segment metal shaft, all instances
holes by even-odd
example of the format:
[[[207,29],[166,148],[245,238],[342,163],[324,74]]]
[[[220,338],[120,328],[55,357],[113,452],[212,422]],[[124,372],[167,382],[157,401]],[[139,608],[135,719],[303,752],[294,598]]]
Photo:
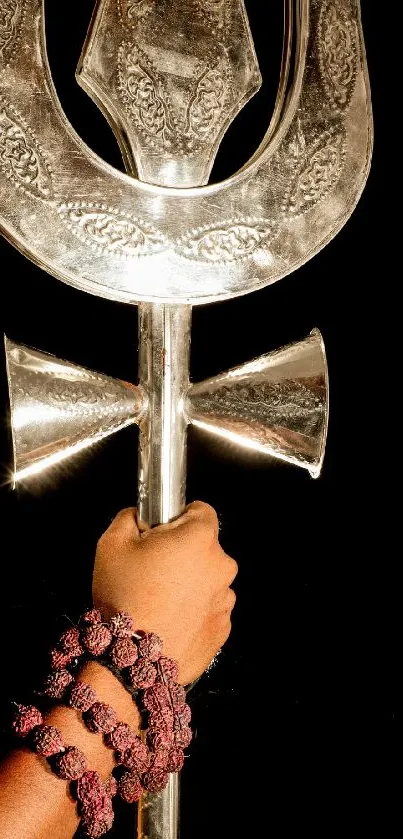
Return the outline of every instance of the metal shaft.
[[[149,408],[140,428],[139,459],[139,510],[141,517],[151,525],[167,522],[179,515],[185,505],[186,473],[186,435],[187,423],[184,413],[184,402],[189,385],[189,362],[191,315],[191,307],[159,304],[140,304],[139,309],[139,383],[148,395]]]
[[[189,385],[189,361],[191,318],[191,307],[170,305],[142,304],[139,308],[139,382],[148,395],[149,403],[147,414],[140,426],[139,453],[139,510],[141,518],[152,525],[169,521],[179,515],[185,504],[186,478],[186,439],[187,423],[184,412],[184,404]],[[179,778],[177,774],[171,774],[167,788],[159,794],[145,794],[139,804],[138,810],[137,839],[177,839],[179,832]]]
[[[116,20],[116,2],[99,0],[79,69],[80,84],[105,108],[122,148],[127,172],[136,173],[141,180],[155,185],[190,187],[206,183],[222,136],[236,114],[260,86],[261,79],[243,0],[236,0],[223,4],[198,3],[195,9],[183,0],[153,6],[145,16],[135,4],[120,4],[120,18]],[[140,427],[138,504],[141,517],[151,525],[167,522],[179,515],[185,504],[186,476],[186,420],[184,410],[189,383],[189,364],[191,305],[139,304],[139,383],[148,396],[148,412]],[[179,779],[171,776],[167,789],[159,795],[144,795],[138,810],[138,839],[177,839],[179,831]],[[111,74],[113,48],[111,34],[122,21],[127,27],[125,41],[118,46],[116,72]],[[129,32],[131,45],[127,54],[125,46]],[[151,54],[156,77],[146,54]],[[235,64],[228,58],[236,54]],[[169,102],[165,102],[165,84]]]

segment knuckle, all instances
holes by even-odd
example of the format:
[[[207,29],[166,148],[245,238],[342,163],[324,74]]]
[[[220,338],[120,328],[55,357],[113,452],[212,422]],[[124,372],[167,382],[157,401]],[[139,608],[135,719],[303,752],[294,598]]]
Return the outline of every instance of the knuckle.
[[[110,538],[115,535],[116,531],[120,529],[125,523],[129,521],[133,521],[133,516],[136,508],[126,508],[119,511],[113,518],[108,526],[100,537],[99,542],[104,541]]]
[[[209,504],[205,502],[201,501],[196,501],[189,505],[189,509],[195,512],[203,521],[207,525],[212,528],[216,531],[218,530],[218,517],[216,512],[214,508]]]
[[[202,543],[204,546],[208,539],[208,532],[202,519],[198,518],[193,518],[187,522],[183,531],[183,536],[196,547],[195,543]],[[182,532],[178,531],[177,537],[182,540]]]
[[[223,624],[220,637],[220,647],[224,645],[230,636],[232,628],[232,625],[230,620],[229,619]]]
[[[119,511],[114,518],[111,524],[111,528],[115,524],[120,524],[124,522],[128,522],[132,523],[135,516],[137,512],[137,508],[133,507],[128,507]]]
[[[97,541],[97,550],[101,550],[104,548],[105,544],[110,537],[108,531],[105,531],[105,532],[101,534]]]
[[[231,613],[236,604],[237,597],[234,590],[230,587],[227,591],[226,603],[226,607],[229,612]]]
[[[239,569],[237,561],[231,557],[228,557],[228,569],[230,578],[230,582],[234,582],[232,581],[236,578]]]
[[[187,531],[187,536],[190,542],[197,548],[197,546],[203,548],[203,550],[206,555],[210,555],[209,553],[214,543],[214,535],[210,527],[206,525],[206,523],[203,519],[195,518],[189,524],[189,528]]]

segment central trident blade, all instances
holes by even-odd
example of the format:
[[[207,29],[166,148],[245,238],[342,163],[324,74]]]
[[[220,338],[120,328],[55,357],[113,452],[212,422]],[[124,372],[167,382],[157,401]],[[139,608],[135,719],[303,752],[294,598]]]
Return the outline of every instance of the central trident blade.
[[[101,0],[92,21],[77,73],[78,81],[105,113],[119,141],[128,172],[136,173],[145,181],[167,186],[197,186],[207,181],[221,139],[236,114],[260,87],[261,79],[243,0],[206,0],[202,3],[119,0]],[[179,514],[185,503],[186,449],[186,421],[184,413],[184,402],[189,382],[189,356],[191,321],[191,306],[143,304],[139,306],[139,383],[149,395],[151,403],[147,418],[141,426],[140,449],[139,501],[141,516],[151,524],[166,522]]]
[[[187,187],[203,185],[207,182],[221,139],[234,117],[260,87],[261,79],[243,0],[206,0],[202,3],[146,0],[100,0],[90,28],[77,73],[78,81],[105,113],[119,142],[127,171],[145,181],[164,186]],[[149,396],[149,410],[140,427],[139,468],[139,507],[141,517],[153,525],[170,520],[180,514],[185,504],[187,419],[185,415],[185,402],[189,384],[189,358],[191,323],[191,306],[140,304],[139,311],[139,384]],[[160,794],[143,797],[138,810],[138,839],[177,839],[179,819],[178,775],[171,775],[168,788]]]

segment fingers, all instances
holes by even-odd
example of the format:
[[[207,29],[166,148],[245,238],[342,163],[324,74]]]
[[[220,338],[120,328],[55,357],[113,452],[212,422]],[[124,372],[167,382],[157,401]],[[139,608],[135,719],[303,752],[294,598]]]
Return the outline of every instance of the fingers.
[[[152,528],[140,519],[137,508],[133,507],[123,509],[117,514],[109,527],[98,542],[105,549],[111,551],[124,546],[130,549],[135,544],[146,550],[153,548],[160,557],[164,554],[169,553],[170,562],[175,557],[178,563],[192,561],[198,556],[204,559],[212,571],[215,566],[220,578],[228,587],[232,584],[238,572],[237,562],[224,552],[218,541],[218,520],[216,512],[210,505],[199,500],[188,505],[183,514],[175,521]]]
[[[228,587],[220,590],[217,594],[214,603],[214,614],[224,620],[229,618],[236,604],[236,595],[233,589]]]
[[[236,604],[236,595],[233,589],[229,588],[226,593],[224,608],[225,614],[230,615],[232,612]]]
[[[225,553],[218,541],[219,524],[216,512],[210,505],[200,501],[196,501],[187,506],[184,513],[174,521],[154,528],[146,533],[147,539],[154,542],[160,539],[169,540],[170,549],[175,553],[194,563],[196,554],[194,547],[201,549],[200,555],[204,557],[212,569],[214,562],[218,566],[217,571],[226,586],[231,586],[238,572],[238,566],[234,559]]]
[[[206,527],[210,527],[213,531],[214,535],[218,538],[219,528],[219,523],[217,514],[214,508],[210,505],[201,501],[194,501],[187,506],[182,517],[184,519],[191,520],[193,519],[203,521]]]
[[[131,540],[138,540],[143,532],[149,527],[139,519],[137,508],[131,507],[122,510],[117,514],[110,525],[101,537],[100,541],[105,541],[111,537],[121,543]]]
[[[229,587],[234,581],[238,573],[238,564],[233,558],[226,554],[224,554],[226,562],[226,582]]]
[[[217,617],[216,632],[216,648],[217,650],[222,648],[228,639],[231,633],[232,626],[231,621],[231,615],[232,609],[230,610],[224,611]]]
[[[199,501],[195,501],[187,506],[183,514],[173,521],[165,524],[159,525],[151,529],[153,534],[176,531],[178,528],[192,530],[195,536],[197,530],[201,530],[218,538],[219,523],[216,512],[209,504]],[[119,530],[122,536],[133,537],[137,538],[140,534],[151,530],[148,524],[140,519],[137,508],[131,507],[122,510],[117,514],[106,532],[115,532]]]
[[[138,529],[141,533],[143,533],[151,529],[149,524],[144,521],[144,520],[140,519],[139,514],[137,509],[135,507],[135,518]]]
[[[202,529],[207,533],[211,533],[214,537],[218,538],[219,524],[217,514],[213,507],[206,503],[199,501],[195,501],[188,505],[185,509],[184,513],[176,519],[168,524],[160,525],[158,529],[161,530],[173,531],[179,528],[184,529],[184,528],[193,530]]]

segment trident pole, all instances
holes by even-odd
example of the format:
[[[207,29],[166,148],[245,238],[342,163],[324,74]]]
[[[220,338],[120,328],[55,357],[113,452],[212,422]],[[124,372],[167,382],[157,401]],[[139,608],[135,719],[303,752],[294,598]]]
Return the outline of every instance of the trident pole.
[[[168,522],[180,514],[185,504],[186,480],[186,446],[188,421],[185,415],[185,401],[189,386],[189,363],[191,320],[191,306],[140,304],[139,309],[139,383],[148,395],[148,412],[140,425],[138,497],[140,517],[151,525]]]
[[[184,408],[186,395],[189,387],[189,362],[191,319],[191,306],[140,304],[139,309],[139,383],[148,397],[148,411],[140,424],[138,480],[138,505],[141,518],[151,525],[168,522],[180,514],[185,505],[187,424]],[[166,789],[157,795],[144,794],[138,805],[137,828],[137,839],[177,839],[179,832],[179,774],[171,774]]]
[[[229,3],[200,3],[199,9],[204,56],[200,89],[194,93],[199,99],[193,131],[199,129],[199,137],[184,137],[191,127],[183,122],[182,132],[171,125],[163,104],[162,86],[158,87],[147,72],[146,64],[141,62],[142,46],[135,51],[137,84],[141,75],[142,94],[137,96],[135,107],[137,118],[127,126],[122,98],[115,100],[111,109],[111,93],[105,76],[101,89],[99,67],[94,71],[96,61],[103,62],[106,46],[104,14],[109,5],[108,0],[101,0],[89,31],[77,73],[78,82],[106,113],[121,145],[127,173],[136,174],[141,180],[168,187],[185,187],[200,186],[207,181],[221,137],[235,115],[260,86],[261,80],[243,0],[233,0]],[[147,395],[148,409],[140,425],[138,475],[138,505],[141,518],[152,526],[171,521],[183,511],[186,497],[187,437],[186,397],[189,390],[189,367],[192,309],[190,305],[143,303],[138,306],[139,330],[139,384]],[[167,788],[158,794],[145,793],[138,805],[137,839],[179,839],[179,775],[171,774]],[[230,47],[246,52],[251,64],[245,90],[226,90],[227,105],[218,124],[214,124],[214,110],[220,111],[221,68],[225,65]],[[152,3],[127,5],[134,29],[142,45],[149,42],[153,27],[162,25],[153,14]],[[152,52],[154,61],[172,69],[179,78],[186,79],[190,72],[188,51],[170,55],[161,48]],[[165,24],[160,30],[161,37],[169,42],[175,28],[180,28],[185,12],[181,1],[164,10]],[[229,19],[236,9],[238,43],[231,43]],[[155,146],[144,141],[144,126],[146,118]],[[184,154],[186,138],[190,149]],[[239,38],[240,23],[244,29]],[[177,88],[176,96],[180,101],[180,92]]]

